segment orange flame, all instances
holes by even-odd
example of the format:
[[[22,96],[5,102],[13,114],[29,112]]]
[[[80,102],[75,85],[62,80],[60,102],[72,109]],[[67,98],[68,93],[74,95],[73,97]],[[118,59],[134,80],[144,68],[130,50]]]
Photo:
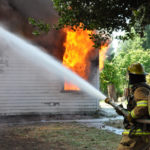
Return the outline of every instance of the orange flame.
[[[92,41],[89,37],[89,34],[93,33],[91,32],[93,31],[85,30],[84,30],[79,27],[75,31],[68,27],[63,30],[66,32],[66,40],[64,44],[65,48],[65,50],[63,58],[63,65],[64,65],[74,72],[76,73],[83,78],[87,80],[90,72],[89,72],[90,67],[90,63],[88,60],[88,53],[93,50],[95,49],[92,47],[94,43]],[[64,90],[80,90],[78,87],[70,83],[65,82],[64,85]],[[80,26],[82,25],[81,23]]]
[[[65,66],[86,80],[88,80],[88,79],[90,72],[90,63],[89,58],[90,52],[91,52],[96,49],[94,48],[93,47],[94,43],[93,42],[89,37],[89,33],[90,34],[94,31],[84,30],[79,27],[75,30],[77,31],[72,30],[70,27],[64,28],[64,30],[66,34],[66,40],[64,44],[65,50],[63,58],[63,65]],[[100,48],[99,53],[99,69],[100,71],[103,69],[104,65],[104,61],[106,57],[106,53],[108,49],[108,43],[106,43]],[[70,91],[75,90],[79,91],[80,90],[77,86],[72,84],[72,83],[65,82],[64,85],[64,90]],[[79,25],[82,26],[82,24]]]
[[[99,50],[99,71],[103,71],[102,70],[104,67],[104,62],[106,58],[106,54],[108,50],[109,47],[107,42],[106,44],[105,42],[104,46],[103,44]]]

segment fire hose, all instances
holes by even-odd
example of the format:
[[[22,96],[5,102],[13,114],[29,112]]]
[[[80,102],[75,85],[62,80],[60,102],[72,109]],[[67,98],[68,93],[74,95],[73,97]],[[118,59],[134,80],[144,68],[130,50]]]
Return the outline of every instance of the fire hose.
[[[105,103],[109,104],[117,111],[124,117],[127,117],[128,115],[128,111],[127,111],[122,107],[113,102],[111,99],[107,98],[105,99]],[[136,119],[135,121],[138,123],[149,124],[150,124],[150,119]]]

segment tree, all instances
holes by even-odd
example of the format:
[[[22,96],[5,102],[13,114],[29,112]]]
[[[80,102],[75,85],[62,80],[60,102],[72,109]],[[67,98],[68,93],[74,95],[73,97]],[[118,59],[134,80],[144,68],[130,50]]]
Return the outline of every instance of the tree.
[[[120,45],[117,51],[117,52],[122,51],[127,51],[131,49],[131,50],[135,50],[139,49],[143,50],[144,48],[143,49],[143,44],[146,40],[146,37],[143,37],[143,38],[139,36],[140,35],[136,33],[134,29],[132,29],[132,32],[134,35],[133,39],[126,40],[124,41],[120,41]]]
[[[56,9],[57,10],[60,17],[58,23],[59,24],[54,27],[57,28],[62,28],[65,26],[79,26],[84,29],[92,30],[96,30],[99,31],[95,34],[91,34],[91,39],[93,39],[95,43],[95,46],[98,47],[101,43],[101,41],[105,41],[109,39],[109,35],[114,31],[123,30],[127,31],[126,32],[125,40],[128,36],[130,38],[134,35],[129,31],[131,31],[131,27],[133,27],[134,26],[137,33],[140,33],[140,35],[143,35],[143,33],[145,25],[150,24],[150,4],[148,0],[141,0],[143,1],[137,0],[104,0],[52,0]],[[48,31],[47,30],[47,28],[45,29],[45,26],[42,26],[41,23],[36,23],[32,20],[34,24],[35,25],[40,24],[40,29]],[[82,26],[80,26],[80,23],[82,23]]]
[[[100,89],[104,92],[106,92],[107,89],[106,88],[109,83],[110,83],[114,84],[117,90],[117,95],[122,95],[124,88],[127,87],[128,82],[126,78],[127,68],[130,64],[137,62],[142,63],[145,67],[145,71],[149,73],[150,73],[150,50],[132,50],[130,49],[126,51],[122,51],[110,62],[106,61],[104,65],[104,68],[100,75],[101,85],[102,88]],[[148,79],[149,81],[149,78]]]
[[[98,30],[105,29],[109,32],[113,32],[112,31],[121,29],[129,32],[131,27],[135,25],[138,31],[140,29],[142,30],[145,25],[150,23],[150,18],[149,20],[150,15],[149,10],[150,12],[150,5],[148,0],[136,1],[138,0],[125,0],[127,1],[121,0],[92,0],[94,1],[88,0],[53,0],[54,4],[54,5],[60,16],[59,23],[60,26],[68,25],[72,26],[75,25],[79,26],[79,25],[81,21],[84,25],[84,29],[85,28],[92,30],[94,29]]]
[[[144,36],[142,37],[138,36],[140,35],[136,33],[134,29],[132,29],[132,32],[134,35],[133,39],[125,40],[126,41],[121,41],[120,46],[118,50],[118,51],[122,50],[125,51],[131,49],[136,49],[134,50],[139,49],[143,49],[145,50],[150,49],[150,25],[147,25],[144,31]]]
[[[106,60],[104,65],[104,69],[101,71],[100,76],[100,83],[101,81],[100,89],[105,93],[107,93],[107,85],[110,84],[115,84],[116,86],[116,81],[115,83],[116,79],[115,81],[117,74],[117,70],[116,66],[114,66],[113,62],[108,62],[110,61]]]
[[[147,78],[147,82],[150,86],[150,74],[148,74],[146,80]]]
[[[145,29],[145,40],[144,40],[142,45],[145,50],[148,49],[150,49],[150,25],[147,25]]]

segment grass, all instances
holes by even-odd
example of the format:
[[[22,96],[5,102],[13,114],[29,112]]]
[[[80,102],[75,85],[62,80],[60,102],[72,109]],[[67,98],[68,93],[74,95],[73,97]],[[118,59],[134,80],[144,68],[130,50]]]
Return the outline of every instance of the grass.
[[[109,122],[105,122],[105,125],[111,126],[117,128],[124,128],[123,121],[121,120],[110,120]]]
[[[76,123],[54,123],[50,124],[44,125],[20,126],[12,127],[1,129],[0,140],[0,149],[3,150],[116,150],[116,148],[119,142],[121,136],[105,131],[94,128],[89,128],[82,125],[80,125]]]

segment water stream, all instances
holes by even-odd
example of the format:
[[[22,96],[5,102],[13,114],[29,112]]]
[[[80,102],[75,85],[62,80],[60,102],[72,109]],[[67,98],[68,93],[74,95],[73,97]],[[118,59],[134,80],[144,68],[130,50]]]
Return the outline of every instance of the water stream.
[[[0,40],[3,41],[12,48],[12,51],[18,54],[23,58],[28,60],[29,61],[33,64],[39,67],[40,72],[46,72],[47,76],[48,79],[49,77],[48,73],[53,73],[58,76],[58,77],[64,81],[65,80],[74,84],[78,86],[80,89],[93,97],[94,97],[100,100],[104,100],[106,97],[98,90],[86,81],[80,77],[79,76],[63,66],[59,61],[55,59],[51,56],[46,53],[40,48],[34,45],[28,41],[8,31],[1,26],[0,27]]]
[[[78,86],[81,90],[94,98],[96,98],[100,100],[103,100],[107,97],[104,95],[94,87],[86,81],[80,77],[79,76],[63,66],[59,61],[53,58],[53,57],[46,53],[40,48],[34,45],[25,39],[10,32],[5,29],[1,26],[0,27],[0,40],[5,43],[5,47],[2,42],[1,47],[1,48],[5,49],[6,44],[7,45],[11,47],[12,51],[21,57],[29,61],[33,64],[39,67],[40,72],[45,72],[47,79],[49,79],[49,74],[54,74],[58,77],[64,81],[67,81],[72,83]],[[101,118],[103,119],[93,120],[76,120],[77,122],[82,123],[88,123],[89,126],[93,126],[99,128],[103,124],[101,123],[109,121],[109,118]],[[123,129],[119,129],[108,126],[107,126],[102,127],[102,128],[113,132],[117,134],[121,134],[122,130]],[[45,120],[44,120],[44,122],[50,122]],[[74,120],[70,120],[70,122],[72,121]]]

